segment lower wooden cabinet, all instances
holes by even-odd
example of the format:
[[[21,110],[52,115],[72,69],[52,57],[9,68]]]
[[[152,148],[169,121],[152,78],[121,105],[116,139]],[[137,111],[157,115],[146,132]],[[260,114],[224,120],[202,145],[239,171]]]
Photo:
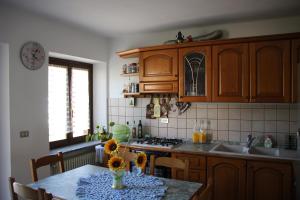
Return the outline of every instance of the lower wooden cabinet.
[[[289,164],[261,162],[255,161],[248,161],[247,166],[247,200],[290,200],[292,197],[292,166]]]
[[[188,181],[197,182],[199,182],[203,184],[206,184],[206,157],[204,156],[195,155],[178,153],[174,153],[173,152],[172,157],[177,158],[183,160],[187,159],[188,161],[189,159],[189,177]],[[172,169],[172,177],[176,179],[183,180],[184,180],[184,175],[183,170]]]
[[[213,200],[245,200],[246,195],[246,161],[241,159],[232,159],[217,157],[208,157],[207,162],[208,178],[212,179],[213,185],[213,191],[212,189],[213,195]]]

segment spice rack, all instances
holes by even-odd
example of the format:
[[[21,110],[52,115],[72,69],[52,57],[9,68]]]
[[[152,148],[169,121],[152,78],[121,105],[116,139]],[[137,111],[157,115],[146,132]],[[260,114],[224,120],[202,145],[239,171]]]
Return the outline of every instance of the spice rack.
[[[140,96],[139,89],[139,81],[138,79],[139,75],[139,71],[138,64],[136,63],[133,63],[129,64],[124,64],[122,67],[122,73],[119,75],[122,77],[128,77],[128,83],[124,84],[123,93],[124,97],[136,97]],[[136,77],[138,78],[133,78],[133,80],[131,80],[131,77]]]

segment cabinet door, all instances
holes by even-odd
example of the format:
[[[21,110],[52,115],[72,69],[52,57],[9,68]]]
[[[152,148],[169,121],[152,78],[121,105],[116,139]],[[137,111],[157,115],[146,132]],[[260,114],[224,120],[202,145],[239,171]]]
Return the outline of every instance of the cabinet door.
[[[292,169],[289,164],[275,163],[260,162],[254,161],[249,161],[247,164],[247,200],[291,200],[292,189],[291,184],[292,186]]]
[[[213,200],[245,200],[246,178],[246,161],[239,159],[231,159],[215,157],[208,157],[208,179],[212,178],[213,190]]]
[[[178,79],[178,56],[177,49],[169,49],[165,50],[161,50],[153,51],[142,52],[140,56],[140,80],[141,82],[162,81],[177,81]]]
[[[194,101],[198,101],[198,102],[202,101],[206,102],[207,101],[211,101],[211,47],[207,46],[198,46],[200,47],[184,48],[179,49],[179,93],[180,101],[190,102]]]
[[[300,79],[300,39],[296,40],[293,40],[292,43],[292,102],[300,102],[300,88],[298,85],[299,81],[296,81]]]
[[[250,102],[289,102],[290,100],[291,81],[290,50],[290,41],[283,40],[281,41],[270,41],[264,42],[250,43],[250,61],[251,81],[251,96]]]
[[[195,182],[199,182],[203,184],[206,184],[206,160],[205,156],[193,155],[189,154],[175,153],[177,154],[172,154],[172,157],[177,158],[183,160],[188,159],[189,161],[189,177],[188,181]],[[184,170],[172,169],[172,176],[174,179],[183,180],[184,180]]]
[[[249,80],[250,74],[249,74],[248,51],[248,44],[230,44],[226,45],[213,46],[212,60],[213,68],[213,88],[212,101],[219,102],[249,102]]]

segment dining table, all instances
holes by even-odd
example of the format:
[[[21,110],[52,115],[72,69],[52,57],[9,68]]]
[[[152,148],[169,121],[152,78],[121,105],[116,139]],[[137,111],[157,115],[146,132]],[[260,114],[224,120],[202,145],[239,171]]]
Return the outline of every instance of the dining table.
[[[100,172],[106,172],[110,169],[106,168],[93,165],[85,165],[77,168],[41,179],[36,182],[28,184],[28,186],[34,189],[41,188],[45,189],[48,193],[52,193],[53,196],[56,197],[68,200],[81,200],[81,198],[75,193],[78,188],[78,183],[81,178],[86,178]],[[163,183],[167,188],[162,198],[164,200],[190,200],[196,198],[199,192],[203,185],[201,183],[185,181],[172,179],[158,177]],[[143,176],[149,176],[148,174]],[[112,184],[108,182],[107,184]]]

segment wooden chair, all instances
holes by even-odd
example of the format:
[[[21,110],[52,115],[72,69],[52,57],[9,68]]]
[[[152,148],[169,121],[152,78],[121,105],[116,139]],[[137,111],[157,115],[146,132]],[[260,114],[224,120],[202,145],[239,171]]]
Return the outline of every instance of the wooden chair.
[[[36,182],[37,180],[38,182],[37,169],[38,168],[51,164],[59,163],[59,168],[61,173],[65,171],[64,166],[63,156],[62,152],[60,152],[56,155],[45,156],[37,159],[38,160],[32,159],[30,160],[30,164],[32,177],[32,181]]]
[[[167,157],[159,157],[155,159],[155,155],[151,155],[150,158],[150,174],[153,175],[154,175],[154,170],[155,166],[162,166],[172,168],[180,169],[184,170],[184,180],[188,180],[189,170],[189,161],[187,160],[183,161],[179,159],[175,158]],[[176,177],[171,177],[174,178]]]
[[[207,184],[203,191],[200,193],[199,200],[211,200],[212,198],[213,182],[211,178],[209,178],[207,182]]]
[[[11,177],[9,177],[9,186],[11,193],[11,199],[14,200],[18,200],[20,196],[21,199],[40,200],[52,200],[53,198],[52,194],[48,193],[43,189],[39,188],[38,190],[33,189],[22,184],[15,182],[15,179]]]
[[[125,151],[123,157],[126,164],[126,171],[130,171],[130,162],[135,160],[137,157],[137,153],[129,152],[130,151]],[[142,170],[145,174],[145,166]]]

